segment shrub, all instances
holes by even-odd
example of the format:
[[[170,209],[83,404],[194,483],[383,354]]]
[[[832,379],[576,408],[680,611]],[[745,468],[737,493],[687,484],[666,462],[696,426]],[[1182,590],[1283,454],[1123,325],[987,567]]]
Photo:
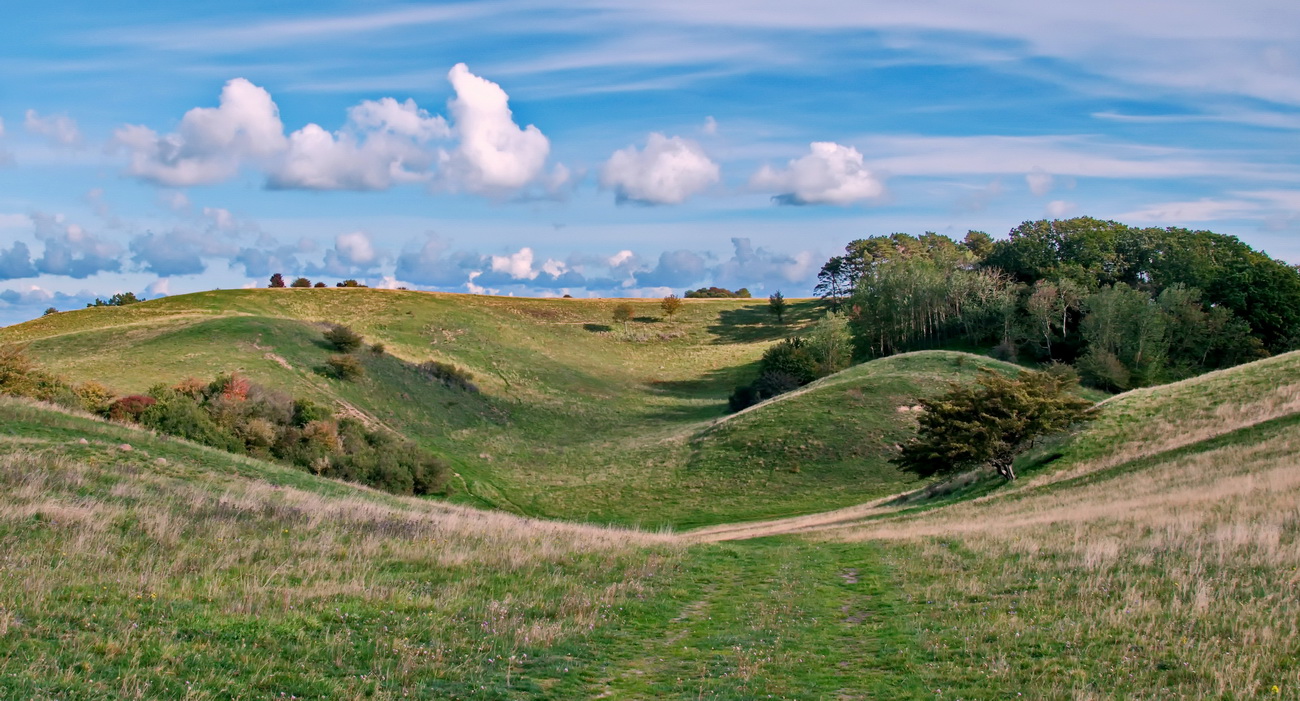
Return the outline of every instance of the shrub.
[[[269,288],[284,288],[285,284],[283,276],[281,273],[275,273],[270,277],[269,284]]]
[[[157,400],[150,396],[142,395],[130,395],[118,399],[111,404],[108,409],[109,418],[116,421],[127,421],[138,422],[141,415],[150,407],[155,404]]]
[[[1128,390],[1132,385],[1132,376],[1128,367],[1113,353],[1095,348],[1090,348],[1086,354],[1076,362],[1078,372],[1087,383],[1095,387],[1113,392]]]
[[[335,325],[323,333],[324,339],[342,353],[349,353],[360,348],[364,341],[362,336],[345,325]]]
[[[44,311],[43,316],[47,316],[58,313],[57,308],[53,307],[49,307]]]
[[[252,385],[248,380],[236,372],[228,375],[218,375],[208,386],[204,395],[208,397],[220,397],[231,402],[243,402],[248,398]]]
[[[382,355],[386,352],[386,347],[384,343],[380,342],[377,342],[370,346],[370,350],[373,354],[378,355]]]
[[[188,377],[175,385],[171,388],[177,392],[195,399],[203,397],[210,383],[204,381],[194,377]]]
[[[303,277],[299,277],[294,280],[289,287],[298,288],[310,288],[312,285],[311,281],[307,278]]]
[[[145,398],[153,401],[140,412],[135,420],[140,424],[160,432],[231,452],[244,453],[244,443],[233,433],[217,424],[197,401],[170,388],[160,386],[151,390],[151,396]]]
[[[313,422],[333,420],[332,412],[328,408],[318,405],[306,398],[293,401],[291,422],[298,427],[304,427]]]
[[[626,327],[627,322],[633,318],[634,314],[634,307],[629,303],[620,303],[613,308],[612,317],[615,322],[623,323]]]
[[[336,283],[336,287],[341,288],[350,288],[363,287],[357,280],[353,279],[349,279]]]
[[[440,382],[449,388],[458,389],[475,394],[481,390],[472,381],[472,374],[451,364],[431,360],[420,364],[417,368],[419,372],[429,378]]]
[[[319,281],[314,284],[313,288],[324,288],[328,286],[323,282],[319,282]]]
[[[42,370],[26,354],[23,347],[10,346],[0,349],[0,393],[45,401],[51,401],[69,394],[71,389],[61,378]]]
[[[785,340],[770,347],[764,354],[760,362],[760,375],[772,372],[779,372],[794,378],[801,386],[817,378],[817,363],[808,350],[807,343],[798,337]]]
[[[680,310],[683,304],[682,300],[676,294],[670,294],[662,298],[660,305],[663,312],[666,317],[672,317]]]
[[[804,384],[795,376],[780,370],[768,370],[763,372],[755,382],[753,387],[761,399],[767,399],[799,388]]]
[[[365,373],[364,367],[356,357],[349,354],[336,354],[327,359],[326,364],[329,373],[338,379],[352,381],[363,377]]]
[[[115,394],[106,386],[98,382],[91,380],[82,383],[74,387],[73,391],[79,400],[82,408],[93,413],[103,413],[113,401]]]

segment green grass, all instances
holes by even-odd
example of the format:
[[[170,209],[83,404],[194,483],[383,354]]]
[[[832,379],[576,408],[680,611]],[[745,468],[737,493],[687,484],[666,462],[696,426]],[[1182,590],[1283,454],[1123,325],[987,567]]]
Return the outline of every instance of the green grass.
[[[825,510],[906,487],[912,482],[888,465],[887,454],[905,435],[910,418],[892,411],[992,361],[962,354],[922,353],[854,369],[810,393],[759,408],[714,428],[711,423],[727,415],[726,398],[736,386],[752,381],[758,359],[769,344],[801,330],[820,313],[813,301],[793,301],[785,324],[775,323],[762,300],[691,300],[671,319],[659,319],[658,300],[633,301],[637,319],[625,329],[610,319],[617,300],[536,300],[361,289],[222,290],[167,298],[136,305],[65,312],[0,330],[0,343],[23,342],[43,365],[74,380],[97,379],[122,393],[143,392],[152,384],[239,370],[256,382],[361,414],[444,455],[460,475],[453,500],[530,515],[676,528]],[[332,351],[320,336],[326,322],[347,323],[388,350],[382,357],[361,351],[367,377],[352,383],[329,378],[318,372]],[[421,377],[412,366],[429,358],[452,363],[473,373],[481,395],[450,389]]]

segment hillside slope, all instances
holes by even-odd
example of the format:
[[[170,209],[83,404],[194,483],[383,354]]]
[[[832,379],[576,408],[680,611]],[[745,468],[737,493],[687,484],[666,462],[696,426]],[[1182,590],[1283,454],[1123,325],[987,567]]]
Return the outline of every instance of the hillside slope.
[[[238,370],[256,382],[338,407],[342,412],[404,434],[447,456],[460,474],[458,499],[528,514],[630,523],[685,525],[819,510],[894,488],[875,483],[879,466],[837,466],[837,480],[797,475],[802,457],[764,444],[724,450],[734,470],[715,457],[710,434],[695,442],[692,436],[726,413],[726,397],[736,385],[752,381],[756,361],[769,343],[797,332],[820,312],[813,302],[795,302],[785,324],[774,323],[762,300],[687,300],[679,314],[661,320],[657,300],[632,301],[638,317],[625,326],[610,322],[617,300],[537,300],[363,289],[218,290],[162,299],[120,308],[95,308],[62,313],[0,330],[0,343],[23,343],[41,364],[74,380],[97,379],[123,393],[145,391],[150,385]],[[368,376],[354,384],[328,378],[317,372],[331,352],[320,336],[327,323],[346,323],[386,348],[382,355],[360,352]],[[449,388],[418,373],[416,365],[429,359],[452,363],[473,373],[479,394]]]

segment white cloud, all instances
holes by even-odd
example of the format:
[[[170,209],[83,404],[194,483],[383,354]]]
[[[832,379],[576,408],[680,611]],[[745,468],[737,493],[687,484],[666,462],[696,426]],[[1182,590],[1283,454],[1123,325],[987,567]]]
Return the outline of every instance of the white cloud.
[[[1075,203],[1062,200],[1053,200],[1047,204],[1045,211],[1048,216],[1055,219],[1064,218],[1077,209]]]
[[[1237,199],[1214,199],[1206,198],[1193,201],[1179,201],[1154,204],[1145,208],[1116,215],[1116,220],[1146,223],[1172,223],[1205,222],[1231,218],[1254,218],[1260,215],[1261,203]]]
[[[82,140],[81,134],[75,121],[66,115],[49,115],[43,117],[33,109],[28,109],[25,114],[24,127],[28,132],[42,136],[54,144],[71,147],[79,145]]]
[[[159,278],[147,286],[145,290],[146,295],[152,297],[158,297],[170,295],[170,278]]]
[[[751,179],[751,188],[776,192],[776,201],[783,204],[827,204],[844,205],[881,196],[884,191],[883,182],[865,166],[863,156],[856,148],[831,142],[815,142],[810,145],[810,153],[800,158],[791,160],[783,170],[777,170],[765,165]]]
[[[464,63],[453,66],[448,76],[457,95],[448,104],[460,143],[454,151],[444,154],[444,176],[449,186],[462,188],[478,194],[497,195],[524,187],[536,179],[543,169],[550,150],[549,140],[537,127],[530,125],[521,129],[513,120],[506,93],[499,85],[471,73]]]
[[[509,274],[513,279],[535,279],[539,273],[533,269],[534,253],[530,247],[524,247],[517,252],[506,256],[491,255],[491,271]]]
[[[377,257],[370,235],[364,231],[356,231],[338,235],[335,240],[335,247],[342,262],[348,265],[356,267],[366,267],[374,263]]]
[[[616,151],[606,163],[602,172],[601,183],[604,187],[615,188],[617,199],[652,204],[678,204],[718,182],[720,175],[719,166],[708,158],[698,143],[677,136],[667,137],[659,133],[650,133],[645,148],[640,150],[632,146]]]
[[[145,126],[127,125],[115,131],[114,141],[128,150],[131,156],[128,172],[143,179],[165,186],[187,186],[216,183],[234,176],[245,159],[267,159],[283,151],[286,145],[278,108],[267,91],[242,78],[236,78],[225,84],[217,108],[193,108],[185,114],[176,132],[162,136]]]
[[[612,268],[616,268],[633,259],[636,255],[630,250],[622,250],[607,259],[608,266]]]
[[[1036,168],[1024,177],[1033,195],[1042,196],[1048,193],[1052,190],[1054,183],[1054,179],[1052,175],[1044,171],[1040,168]]]

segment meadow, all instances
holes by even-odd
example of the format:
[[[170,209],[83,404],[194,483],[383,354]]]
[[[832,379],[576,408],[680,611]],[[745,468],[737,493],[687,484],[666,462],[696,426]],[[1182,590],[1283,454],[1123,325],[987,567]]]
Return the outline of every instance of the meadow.
[[[802,301],[789,324],[776,324],[751,300],[688,302],[679,318],[612,325],[606,301],[470,299],[384,291],[217,291],[117,309],[78,311],[0,330],[0,343],[21,342],[50,369],[125,390],[238,368],[252,379],[353,409],[446,455],[461,475],[452,500],[399,497],[24,400],[0,401],[0,698],[54,699],[148,698],[817,699],[920,698],[1300,698],[1300,464],[1300,353],[1291,353],[1169,385],[1103,397],[1091,425],[1024,454],[1014,484],[977,472],[939,483],[919,482],[888,465],[889,446],[907,436],[916,400],[986,368],[1016,369],[979,355],[931,350],[865,363],[738,414],[726,415],[725,394],[747,377],[765,346],[806,326],[816,310]],[[389,350],[366,360],[367,380],[348,384],[311,371],[329,352],[317,344],[322,322],[346,321]],[[417,381],[408,366],[429,359],[452,362],[475,373],[479,396]]]

